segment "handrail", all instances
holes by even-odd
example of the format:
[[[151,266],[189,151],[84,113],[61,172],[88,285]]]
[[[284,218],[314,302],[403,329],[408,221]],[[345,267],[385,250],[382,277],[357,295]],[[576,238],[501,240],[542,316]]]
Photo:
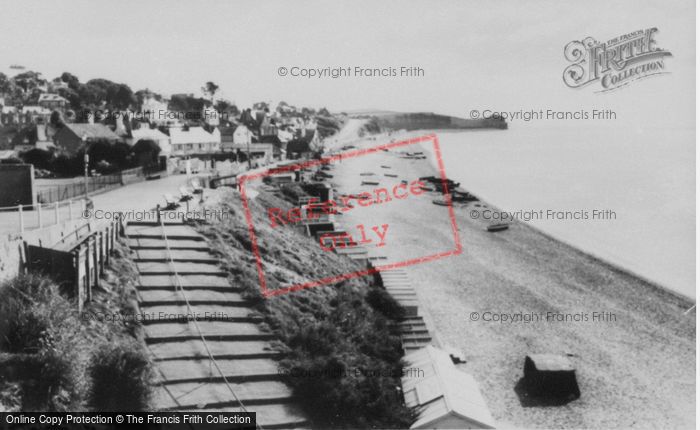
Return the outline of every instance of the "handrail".
[[[176,403],[178,407],[181,407],[182,405],[177,398],[171,391],[168,387],[164,385],[163,387],[171,398]],[[167,381],[164,373],[160,367],[156,366],[161,377],[163,381]],[[128,241],[129,237],[126,228],[124,228],[123,231],[125,237],[126,237],[128,243]],[[148,350],[153,357],[157,359],[157,357],[153,351],[149,348],[148,349]],[[191,424],[190,427],[192,428]],[[120,222],[121,224],[121,219]]]
[[[196,328],[207,353],[210,361],[215,367],[220,374],[224,382],[234,398],[238,403],[243,412],[250,413],[237,395],[215,359],[210,349],[195,317],[192,321]],[[194,315],[194,312],[190,304],[180,279],[180,276],[176,270],[165,229],[165,225],[162,219],[159,216],[159,220],[168,256],[168,262],[171,266],[177,284],[175,288],[179,287],[182,296],[185,302],[187,309],[190,314]],[[258,424],[256,419],[256,426],[261,430],[264,428]]]

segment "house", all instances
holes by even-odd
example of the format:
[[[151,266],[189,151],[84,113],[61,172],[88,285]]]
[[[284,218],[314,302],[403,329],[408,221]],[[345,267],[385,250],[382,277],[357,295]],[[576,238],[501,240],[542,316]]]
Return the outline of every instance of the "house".
[[[148,95],[143,101],[141,107],[141,111],[138,116],[146,120],[152,124],[155,124],[161,126],[179,126],[181,123],[176,114],[168,110],[168,104],[166,100],[157,100],[153,95]]]
[[[234,143],[231,151],[238,153],[239,151],[244,154],[250,153],[250,159],[260,158],[264,159],[264,163],[268,163],[275,159],[279,159],[281,153],[280,148],[270,143],[261,143],[239,144]]]
[[[306,129],[302,129],[302,133],[301,136],[288,142],[286,146],[286,154],[288,159],[311,158],[315,152],[320,151],[320,144],[317,133],[313,130]]]
[[[17,108],[13,106],[2,106],[0,112],[0,125],[7,126],[5,125],[10,125],[19,123],[19,117]]]
[[[225,151],[232,152],[237,152],[239,151],[245,154],[250,153],[250,158],[263,158],[267,161],[270,161],[274,158],[279,158],[281,152],[279,146],[278,146],[271,142],[264,143],[258,142],[254,135],[246,125],[239,125],[233,134],[233,143],[227,142],[224,148]]]
[[[35,148],[43,150],[48,150],[56,147],[53,140],[58,130],[57,128],[50,124],[37,124],[36,127],[36,140],[34,144]]]
[[[30,106],[23,106],[19,112],[19,116],[20,122],[25,124],[30,123],[48,123],[51,115],[52,111],[48,109],[41,106],[35,105]]]
[[[221,145],[220,136],[215,136],[208,132],[203,127],[171,127],[169,130],[172,149],[171,155],[181,156],[200,153],[204,153],[219,152]]]
[[[72,153],[76,153],[83,145],[99,141],[105,141],[111,143],[116,143],[122,139],[109,128],[103,124],[80,124],[65,124],[54,136],[54,143],[57,149]]]
[[[218,127],[218,128],[221,139],[220,138],[222,151],[231,151],[232,146],[234,141],[233,138],[236,128],[237,127],[222,126]]]
[[[142,140],[149,140],[155,142],[161,150],[160,155],[169,156],[172,152],[171,137],[157,129],[152,129],[145,127],[141,128],[130,130],[129,135],[126,139],[126,143],[133,147],[137,143]]]
[[[37,124],[21,129],[12,139],[12,146],[15,151],[22,152],[34,149],[49,150],[54,148],[53,138],[58,130],[50,124]]]
[[[271,118],[269,116],[265,116],[260,126],[260,133],[261,140],[266,136],[276,136],[278,131],[277,126],[273,123]]]
[[[44,93],[39,96],[38,103],[39,106],[46,109],[51,110],[61,109],[61,110],[65,109],[68,104],[68,100],[64,98],[57,94]]]
[[[240,124],[236,129],[233,135],[233,143],[234,147],[240,147],[252,143],[253,138],[253,134],[250,130],[246,125]]]

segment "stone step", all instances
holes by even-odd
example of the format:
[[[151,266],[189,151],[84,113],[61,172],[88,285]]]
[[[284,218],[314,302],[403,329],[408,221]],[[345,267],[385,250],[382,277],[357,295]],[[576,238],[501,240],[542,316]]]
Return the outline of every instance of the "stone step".
[[[422,343],[420,344],[403,345],[404,352],[407,353],[421,349],[430,344],[428,343]]]
[[[217,359],[223,359],[227,358],[231,359],[262,358],[278,358],[282,355],[277,351],[273,350],[269,342],[265,341],[225,341],[207,340],[207,346],[212,355]],[[155,343],[148,346],[150,350],[157,361],[171,360],[176,359],[187,359],[208,358],[208,354],[203,342],[199,339],[182,341]]]
[[[220,274],[184,275],[178,273],[179,277],[179,283],[184,288],[206,288],[219,289],[224,288],[233,291],[238,291],[235,287],[231,286],[227,277]],[[172,288],[178,285],[174,275],[140,275],[138,289],[157,288]]]
[[[220,372],[209,358],[201,359],[171,360],[163,361],[158,364],[160,376],[165,380],[167,384],[190,382],[224,382],[224,377],[231,383],[277,380],[279,379],[278,365],[276,361],[268,359],[216,359]]]
[[[171,383],[157,387],[153,397],[154,409],[174,409],[178,410],[187,409],[195,410],[207,408],[214,408],[237,407],[238,403],[225,383]],[[230,384],[239,400],[251,411],[255,411],[254,406],[258,405],[286,403],[290,402],[292,394],[291,388],[279,381],[256,381]]]
[[[411,284],[411,281],[406,278],[407,279],[399,278],[395,278],[391,277],[393,278],[383,278],[382,280],[382,284],[384,285],[399,284],[403,285],[404,284]]]
[[[142,262],[151,261],[156,262],[171,261],[196,262],[217,263],[220,261],[207,251],[203,250],[182,250],[172,249],[168,252],[166,249],[158,250],[144,250],[140,249],[134,251],[135,255],[133,260]]]
[[[203,238],[195,239],[173,239],[169,237],[168,240],[168,245],[171,250],[209,250],[209,245]],[[161,249],[166,249],[165,239],[133,238],[129,238],[127,244],[132,249],[152,249],[156,250]]]
[[[402,335],[416,334],[425,335],[429,335],[429,331],[426,326],[422,327],[418,327],[414,326],[408,327],[403,326],[402,325],[401,330]]]
[[[261,317],[250,309],[246,307],[225,305],[208,304],[204,305],[198,304],[191,305],[189,308],[184,304],[171,304],[167,305],[140,306],[140,312],[143,318],[142,323],[149,324],[161,322],[184,322],[188,320],[195,319],[199,321],[220,321],[243,322],[257,322],[261,321]],[[187,295],[192,291],[186,291]]]
[[[249,340],[266,341],[275,339],[273,335],[262,331],[256,324],[250,323],[227,322],[201,321],[198,325],[203,335],[207,341],[212,340]],[[145,325],[144,328],[147,343],[193,340],[200,339],[200,333],[196,328],[193,322],[186,323],[158,323]]]
[[[429,334],[423,333],[412,333],[408,334],[402,334],[401,336],[402,342],[406,343],[421,342],[429,342],[433,339],[432,338]]]
[[[223,274],[218,264],[193,263],[187,262],[176,262],[172,263],[162,262],[138,262],[136,263],[138,271],[141,275],[158,274],[173,274],[176,272],[181,275],[204,274]]]
[[[386,270],[387,271],[382,271],[380,272],[380,276],[388,278],[395,277],[407,278],[408,274],[404,271]]]
[[[174,304],[186,304],[185,297],[191,305],[198,304],[214,304],[236,306],[246,306],[250,304],[244,300],[238,292],[224,292],[215,290],[201,289],[195,289],[182,291],[178,289],[172,289],[158,289],[138,290],[139,306],[150,306]]]
[[[405,315],[410,316],[417,316],[418,312],[418,302],[416,298],[410,298],[400,297],[396,299],[398,303],[405,311]]]
[[[126,230],[126,234],[128,238],[140,239],[143,238],[151,238],[162,239],[164,238],[163,229],[160,225],[154,224],[132,225],[134,224],[128,223]],[[201,240],[202,236],[189,226],[182,224],[166,224],[164,230],[168,240],[180,240],[184,239],[189,240]]]
[[[392,295],[411,294],[416,297],[416,293],[415,289],[407,287],[393,287],[391,288],[386,288],[387,292]]]

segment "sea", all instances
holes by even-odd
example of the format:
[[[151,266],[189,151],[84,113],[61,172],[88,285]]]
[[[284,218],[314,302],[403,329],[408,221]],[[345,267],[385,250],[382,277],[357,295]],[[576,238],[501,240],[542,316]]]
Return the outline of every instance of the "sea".
[[[449,131],[437,133],[447,176],[492,205],[508,213],[503,216],[525,222],[562,241],[671,290],[691,298],[695,298],[695,167],[694,134],[693,130],[665,129],[625,132],[612,128],[583,130],[567,127],[522,127],[503,130]]]

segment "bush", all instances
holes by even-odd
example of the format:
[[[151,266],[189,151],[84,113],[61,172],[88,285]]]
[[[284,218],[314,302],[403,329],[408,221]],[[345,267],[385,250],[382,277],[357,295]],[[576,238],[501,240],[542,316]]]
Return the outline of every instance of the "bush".
[[[21,275],[0,284],[0,350],[16,353],[22,353],[37,352],[41,345],[41,341],[48,330],[53,325],[63,319],[60,315],[55,319],[57,309],[69,310],[69,303],[59,295],[57,287],[45,278],[33,275]]]
[[[374,309],[382,314],[386,317],[393,320],[402,320],[405,316],[405,311],[391,295],[384,289],[375,285],[374,287],[370,288],[367,294],[366,299],[367,303]]]
[[[48,342],[43,345],[39,353],[28,356],[25,369],[27,374],[21,375],[22,403],[22,410],[29,411],[65,412],[78,409],[81,402],[81,381],[79,369],[76,365],[76,355],[66,343],[59,342],[55,344]]]
[[[106,345],[94,352],[88,371],[90,386],[88,397],[88,404],[93,410],[104,411],[144,411],[148,409],[151,392],[150,386],[152,377],[150,361],[141,347],[133,342],[122,342]]]

